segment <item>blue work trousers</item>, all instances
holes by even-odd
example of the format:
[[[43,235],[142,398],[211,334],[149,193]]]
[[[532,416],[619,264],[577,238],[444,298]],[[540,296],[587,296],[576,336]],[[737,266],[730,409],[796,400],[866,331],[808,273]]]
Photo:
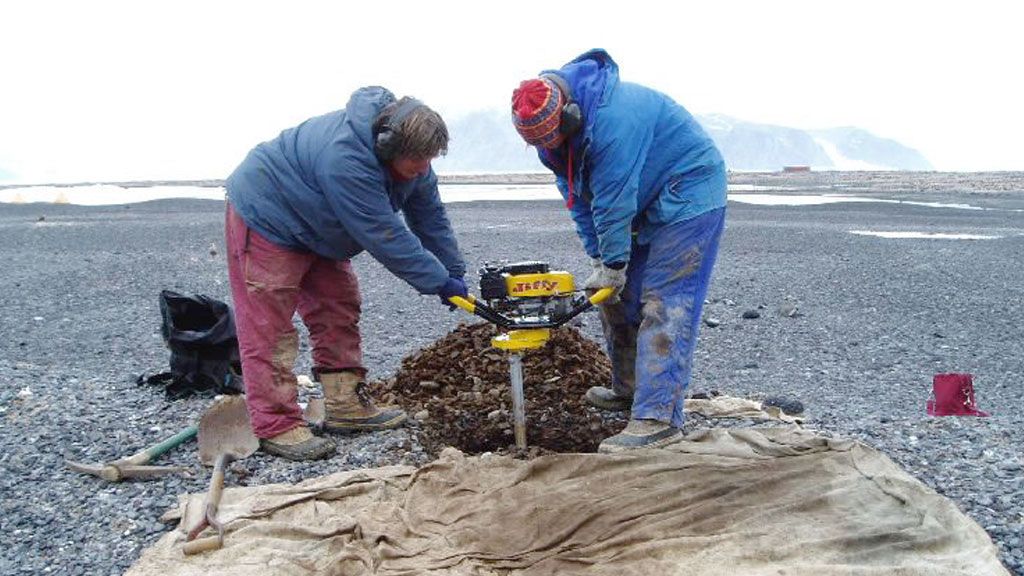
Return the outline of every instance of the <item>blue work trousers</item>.
[[[613,388],[619,395],[633,396],[632,419],[654,419],[680,428],[684,421],[683,406],[692,371],[692,361],[704,303],[724,226],[725,208],[718,208],[691,219],[663,226],[646,245],[633,244],[627,271],[627,281],[617,304],[601,306],[601,317],[609,356],[613,366]]]

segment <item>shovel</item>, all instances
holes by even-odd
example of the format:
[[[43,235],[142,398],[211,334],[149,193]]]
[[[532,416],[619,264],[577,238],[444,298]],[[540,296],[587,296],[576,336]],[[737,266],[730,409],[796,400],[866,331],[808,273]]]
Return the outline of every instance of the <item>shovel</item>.
[[[189,555],[222,548],[224,528],[217,517],[223,486],[226,466],[232,461],[246,458],[258,449],[259,443],[251,428],[244,397],[239,395],[221,397],[205,412],[200,420],[198,432],[199,456],[202,463],[207,466],[214,465],[210,485],[204,504],[204,517],[189,532],[182,552]],[[215,535],[196,539],[208,526],[216,531]]]

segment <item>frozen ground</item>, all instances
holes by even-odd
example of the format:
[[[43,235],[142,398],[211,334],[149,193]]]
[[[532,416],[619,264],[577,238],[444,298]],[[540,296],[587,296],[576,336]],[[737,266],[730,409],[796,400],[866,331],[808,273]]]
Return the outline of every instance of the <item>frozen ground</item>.
[[[786,195],[849,194],[883,201],[782,206],[731,202],[721,254],[704,315],[720,323],[702,330],[692,388],[748,396],[783,393],[798,397],[808,406],[809,426],[830,434],[856,437],[882,450],[917,477],[948,497],[990,533],[1012,573],[1024,575],[1024,439],[1024,327],[1024,272],[1024,177],[1014,175],[890,174],[732,175],[735,184],[781,188]],[[66,471],[63,458],[101,462],[132,453],[195,421],[209,400],[201,397],[166,403],[160,390],[135,385],[136,375],[165,369],[168,357],[160,339],[157,295],[162,288],[227,298],[221,203],[213,200],[163,200],[150,203],[91,207],[42,204],[0,205],[0,495],[0,574],[119,574],[168,528],[156,520],[181,492],[205,491],[206,473],[197,466],[193,447],[179,449],[159,461],[190,466],[193,475],[110,485]],[[449,209],[468,261],[474,266],[493,259],[542,259],[581,275],[586,265],[563,207],[556,201],[453,203]],[[434,297],[420,297],[369,258],[355,260],[363,288],[366,359],[374,377],[394,373],[402,357],[441,336],[466,317],[439,307]],[[331,471],[426,459],[412,429],[342,438],[337,456],[321,463],[294,464],[258,455],[231,469],[229,484],[289,482]],[[933,374],[948,371],[972,372],[981,408],[993,412],[990,418],[929,418],[924,411]],[[599,335],[598,319],[590,314],[583,329],[591,338]],[[759,310],[759,319],[742,318],[750,310]],[[298,370],[309,370],[304,356]]]

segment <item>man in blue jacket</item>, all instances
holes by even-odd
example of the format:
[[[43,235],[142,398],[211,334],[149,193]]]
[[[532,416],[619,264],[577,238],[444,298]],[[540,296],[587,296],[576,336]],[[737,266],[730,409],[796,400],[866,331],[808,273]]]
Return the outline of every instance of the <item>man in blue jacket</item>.
[[[586,401],[603,409],[631,410],[630,421],[622,432],[603,441],[598,449],[603,452],[662,446],[678,440],[684,419],[683,408],[703,305],[724,224],[726,200],[726,167],[716,146],[689,112],[665,95],[644,86],[620,81],[616,64],[604,50],[590,50],[559,69],[522,82],[512,95],[514,126],[527,143],[536,147],[542,163],[553,172],[594,270],[584,285],[589,291],[611,286],[619,293],[601,308],[602,323],[613,370],[612,387],[592,386],[586,394]]]
[[[296,379],[292,371],[298,350],[298,335],[291,319],[297,310],[310,335],[315,376],[324,388],[327,431],[381,430],[400,426],[407,417],[401,409],[376,407],[366,390],[359,329],[360,295],[350,259],[364,250],[423,294],[438,294],[444,304],[451,295],[466,296],[465,265],[439,195],[431,160],[447,151],[448,132],[440,115],[413,98],[397,99],[383,87],[366,87],[355,92],[344,109],[308,120],[255,147],[227,180],[226,236],[229,272],[250,421],[264,451],[291,459],[316,459],[330,455],[336,447],[332,441],[311,434],[297,401]]]

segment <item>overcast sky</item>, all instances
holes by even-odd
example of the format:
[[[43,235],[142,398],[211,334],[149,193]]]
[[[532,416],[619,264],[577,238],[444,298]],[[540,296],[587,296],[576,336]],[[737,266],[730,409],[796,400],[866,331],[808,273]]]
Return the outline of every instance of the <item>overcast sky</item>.
[[[805,128],[856,126],[918,149],[940,170],[1024,170],[1024,91],[1022,78],[1024,2],[979,0],[968,2],[873,0],[650,2],[582,2],[390,1],[386,2],[220,1],[129,2],[35,0],[0,4],[0,167],[21,182],[100,180],[224,178],[253,145],[306,118],[342,107],[353,89],[370,84],[385,85],[400,95],[415,95],[448,117],[476,109],[506,108],[513,86],[541,69],[557,67],[589,48],[604,47],[618,63],[622,79],[646,84],[668,93],[694,113],[720,113],[750,121]]]

